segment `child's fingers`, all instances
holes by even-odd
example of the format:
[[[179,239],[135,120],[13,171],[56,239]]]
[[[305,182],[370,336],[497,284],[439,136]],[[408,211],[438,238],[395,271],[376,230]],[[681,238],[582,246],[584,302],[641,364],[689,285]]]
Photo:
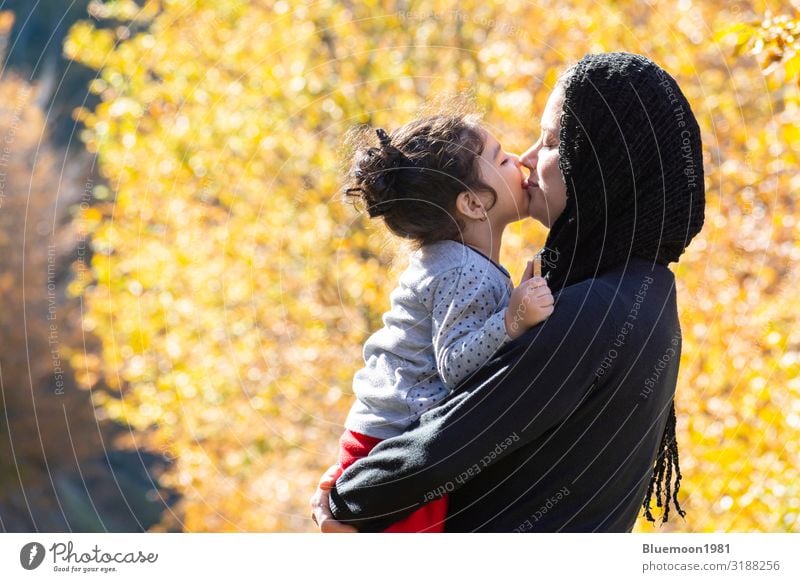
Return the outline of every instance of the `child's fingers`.
[[[525,267],[525,273],[522,277],[522,281],[527,281],[533,278],[533,261],[528,261],[528,263]]]
[[[529,260],[526,265],[526,267],[521,278],[520,283],[521,284],[529,280],[533,277],[533,272],[534,266],[532,260]]]
[[[529,287],[531,289],[537,289],[544,288],[549,289],[548,283],[547,283],[546,279],[542,277],[538,277],[534,276],[526,281],[526,287]]]

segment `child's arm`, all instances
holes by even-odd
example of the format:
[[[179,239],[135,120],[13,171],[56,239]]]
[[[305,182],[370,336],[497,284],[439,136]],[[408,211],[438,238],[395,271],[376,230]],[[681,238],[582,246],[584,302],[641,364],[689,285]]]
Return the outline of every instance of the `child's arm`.
[[[461,269],[453,269],[440,277],[432,298],[432,340],[438,372],[444,383],[451,390],[480,367],[503,345],[511,340],[505,325],[505,309],[497,310],[497,292],[485,275],[469,276]]]
[[[433,296],[433,345],[439,374],[446,386],[451,390],[487,362],[499,348],[545,319],[553,312],[553,298],[543,278],[533,276],[533,264],[529,263],[520,285],[513,291],[508,309],[497,309],[497,291],[486,276],[471,276],[459,269],[450,271],[440,279]]]
[[[506,290],[497,288],[497,281],[490,278],[484,273],[472,273],[460,268],[448,271],[439,278],[432,297],[433,345],[439,375],[446,386],[451,390],[487,362],[498,349],[527,329],[528,316],[514,323],[516,328],[513,332],[507,320],[506,309],[498,309],[498,297]]]

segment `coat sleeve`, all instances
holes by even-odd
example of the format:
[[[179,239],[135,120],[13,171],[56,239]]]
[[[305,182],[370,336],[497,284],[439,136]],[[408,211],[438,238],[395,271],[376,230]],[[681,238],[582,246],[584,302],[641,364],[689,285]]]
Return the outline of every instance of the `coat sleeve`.
[[[356,462],[341,475],[331,492],[330,507],[335,518],[364,532],[380,531],[412,513],[422,505],[460,487],[469,480],[479,477],[482,470],[557,426],[576,410],[598,380],[596,372],[610,347],[614,331],[610,302],[604,299],[587,283],[564,288],[557,298],[554,313],[546,320],[511,342],[441,405],[430,411],[401,435],[381,442],[366,457]]]

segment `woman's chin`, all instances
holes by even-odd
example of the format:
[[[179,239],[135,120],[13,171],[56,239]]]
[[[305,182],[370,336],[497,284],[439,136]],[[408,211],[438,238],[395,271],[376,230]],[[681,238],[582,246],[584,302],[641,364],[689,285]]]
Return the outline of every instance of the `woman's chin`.
[[[535,200],[531,198],[528,208],[528,216],[533,219],[539,222],[544,226],[549,229],[551,225],[550,226],[549,214],[546,207],[544,208],[537,204]]]
[[[529,209],[529,213],[528,216],[533,219],[541,223],[545,228],[549,229],[551,226],[549,218],[546,213],[543,214],[538,211],[538,209]]]

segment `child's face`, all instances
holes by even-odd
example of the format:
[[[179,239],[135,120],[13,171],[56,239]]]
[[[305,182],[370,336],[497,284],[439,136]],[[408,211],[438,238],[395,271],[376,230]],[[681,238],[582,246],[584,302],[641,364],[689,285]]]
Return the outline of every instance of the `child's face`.
[[[504,225],[527,217],[529,201],[527,191],[523,186],[524,176],[522,172],[519,157],[504,151],[496,138],[489,132],[484,130],[485,134],[483,150],[479,160],[482,179],[496,191],[497,198],[494,204],[486,213],[495,225]]]

